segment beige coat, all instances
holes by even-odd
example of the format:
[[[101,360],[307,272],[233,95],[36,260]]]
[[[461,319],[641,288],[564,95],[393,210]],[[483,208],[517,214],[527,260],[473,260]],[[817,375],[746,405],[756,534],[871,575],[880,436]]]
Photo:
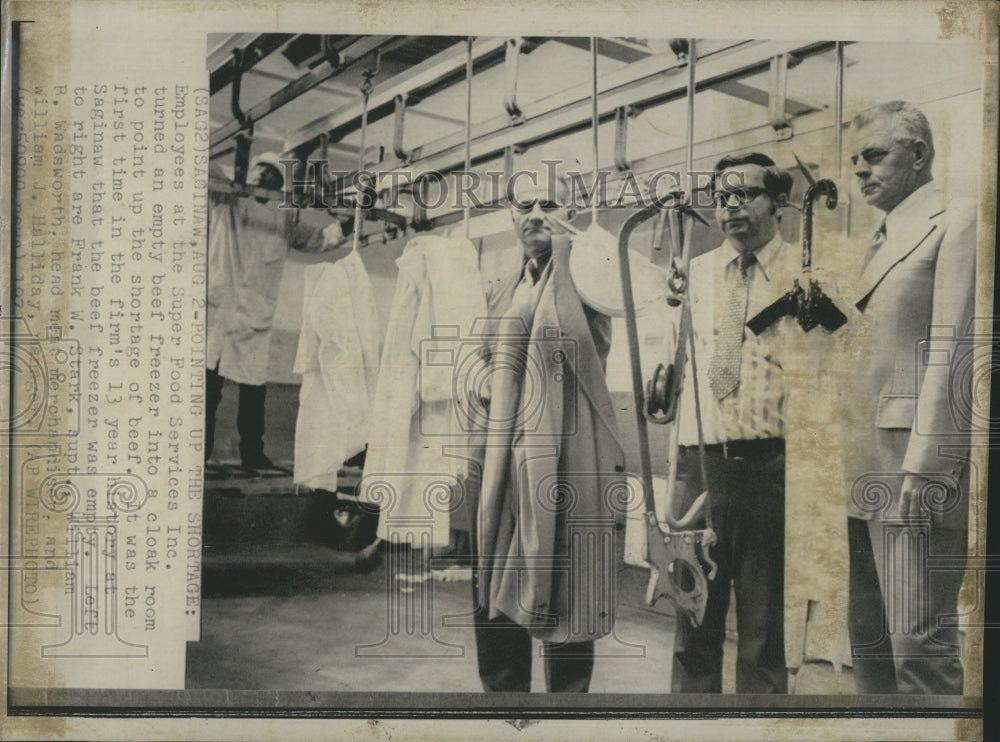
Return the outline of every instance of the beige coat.
[[[527,628],[535,637],[552,641],[585,641],[607,635],[613,627],[615,566],[614,529],[616,486],[623,479],[624,457],[618,437],[614,411],[604,377],[604,365],[610,346],[610,319],[583,307],[569,274],[568,248],[557,246],[540,277],[537,304],[525,330],[494,339],[491,407],[478,516],[478,539],[480,559],[480,600],[488,605],[491,618],[501,613]],[[526,347],[528,372],[519,371],[508,360]],[[503,296],[510,297],[516,277],[500,290]],[[499,333],[510,330],[498,322]]]

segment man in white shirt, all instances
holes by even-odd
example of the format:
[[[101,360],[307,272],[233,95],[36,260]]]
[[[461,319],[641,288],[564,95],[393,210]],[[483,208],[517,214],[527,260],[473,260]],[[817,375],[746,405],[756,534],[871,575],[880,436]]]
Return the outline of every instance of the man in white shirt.
[[[792,183],[790,175],[761,153],[724,157],[714,168],[713,192],[716,219],[727,239],[721,246],[691,261],[689,287],[698,379],[698,394],[703,420],[712,524],[719,540],[709,553],[719,566],[715,579],[708,583],[707,607],[702,625],[695,628],[685,616],[677,618],[671,691],[683,693],[721,693],[723,650],[731,589],[735,592],[738,639],[736,693],[787,693],[787,679],[783,642],[783,608],[786,384],[776,348],[782,337],[796,328],[792,317],[784,317],[756,336],[745,327],[745,322],[788,291],[802,261],[799,249],[784,242],[779,232],[779,210],[786,204]],[[694,387],[689,356],[680,409],[677,494],[680,504],[687,506],[705,489],[700,473]]]

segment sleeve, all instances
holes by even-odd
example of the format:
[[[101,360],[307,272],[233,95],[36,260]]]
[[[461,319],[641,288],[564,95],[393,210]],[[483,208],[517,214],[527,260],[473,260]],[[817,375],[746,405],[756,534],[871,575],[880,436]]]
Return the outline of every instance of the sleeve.
[[[976,276],[976,204],[972,200],[949,204],[948,224],[938,254],[935,269],[933,293],[932,320],[926,349],[920,357],[924,373],[919,389],[913,426],[902,468],[907,472],[919,474],[939,473],[954,470],[959,459],[953,456],[941,457],[939,447],[944,444],[969,445],[969,439],[963,435],[971,425],[968,411],[962,409],[962,402],[971,398],[970,378],[967,372],[973,349],[968,333],[974,307]]]
[[[225,172],[216,160],[211,160],[209,167],[209,177],[211,181],[218,181],[221,185],[221,181],[230,182]],[[226,202],[232,202],[233,198],[232,194],[210,188],[209,191],[210,202],[213,204],[218,204]]]
[[[309,253],[319,253],[328,251],[336,248],[343,244],[344,238],[343,228],[339,221],[334,221],[322,228],[304,223],[301,219],[295,220],[290,214],[287,224],[287,234],[289,246],[293,249]]]

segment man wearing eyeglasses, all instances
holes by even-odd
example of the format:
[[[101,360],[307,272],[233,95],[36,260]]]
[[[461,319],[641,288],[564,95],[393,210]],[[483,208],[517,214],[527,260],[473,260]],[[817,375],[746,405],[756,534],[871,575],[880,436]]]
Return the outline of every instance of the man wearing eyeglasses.
[[[862,200],[885,215],[864,253],[854,297],[858,311],[850,344],[856,365],[846,379],[849,396],[842,417],[846,424],[850,561],[849,623],[856,683],[861,693],[962,694],[963,681],[956,613],[967,550],[969,414],[960,405],[972,395],[968,379],[961,372],[964,338],[969,329],[975,287],[976,205],[972,200],[951,199],[936,188],[932,174],[934,147],[930,126],[924,114],[908,102],[892,101],[861,112],[852,122],[853,144],[850,155]],[[928,557],[949,562],[947,570],[929,567]]]
[[[761,153],[724,157],[714,168],[713,193],[716,220],[726,238],[722,245],[691,261],[689,287],[712,522],[719,541],[709,552],[718,565],[716,577],[708,583],[707,607],[702,624],[694,628],[686,617],[677,618],[671,685],[674,693],[721,693],[723,652],[731,590],[735,591],[738,637],[735,688],[737,693],[786,693],[788,685],[784,656],[783,605],[786,388],[776,346],[795,324],[793,318],[784,317],[757,336],[745,328],[745,322],[787,291],[797,273],[800,251],[783,240],[779,232],[779,210],[786,205],[792,183],[790,175]],[[677,497],[686,508],[706,487],[701,480],[695,395],[689,356],[680,408]]]
[[[595,640],[610,633],[614,619],[615,554],[610,545],[615,521],[608,497],[624,469],[624,456],[618,437],[615,413],[605,381],[605,363],[610,347],[610,319],[582,304],[569,272],[570,241],[563,225],[573,219],[566,183],[558,177],[526,172],[512,193],[512,222],[520,246],[514,268],[505,272],[486,291],[491,327],[486,371],[478,377],[489,379],[487,411],[481,486],[476,520],[478,559],[474,583],[477,605],[475,625],[479,674],[485,691],[530,691],[533,638],[541,640],[546,690],[550,692],[588,692],[594,664]]]

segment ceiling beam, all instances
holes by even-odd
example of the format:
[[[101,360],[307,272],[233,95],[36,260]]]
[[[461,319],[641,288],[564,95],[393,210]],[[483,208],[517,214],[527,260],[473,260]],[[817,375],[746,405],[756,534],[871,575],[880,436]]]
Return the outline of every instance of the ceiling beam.
[[[332,80],[328,80],[315,88],[331,95],[343,98],[349,98],[357,95],[357,91],[341,84],[336,83]],[[290,75],[268,71],[257,68],[247,69],[244,75],[278,81],[288,84],[294,82],[295,78]]]
[[[769,103],[769,96],[768,92],[736,80],[728,80],[713,85],[713,89],[748,102],[767,107]],[[791,99],[785,99],[785,111],[794,116],[802,115],[819,109]]]
[[[375,80],[375,89],[368,100],[368,124],[390,115],[394,112],[394,99],[397,94],[412,98],[422,99],[463,78],[467,55],[466,44],[462,41],[385,81]],[[285,144],[285,152],[300,149],[308,149],[310,145],[317,143],[321,134],[329,134],[333,141],[360,127],[362,108],[359,94],[358,99],[312,121],[288,135]],[[506,38],[476,39],[473,45],[473,61],[479,71],[502,61]]]
[[[620,62],[633,63],[651,56],[653,52],[646,46],[621,38],[597,37],[597,50],[598,54]],[[553,37],[554,41],[589,52],[590,48],[590,37]]]

